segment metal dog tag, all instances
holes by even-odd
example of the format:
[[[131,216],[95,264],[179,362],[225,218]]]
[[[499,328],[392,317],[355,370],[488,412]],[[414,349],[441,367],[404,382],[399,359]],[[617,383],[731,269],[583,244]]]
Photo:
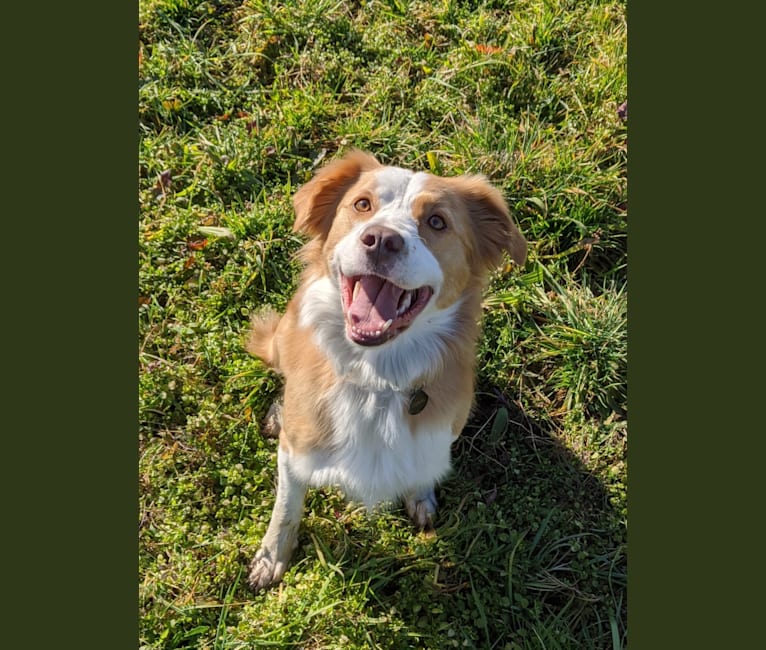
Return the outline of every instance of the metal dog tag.
[[[429,397],[422,389],[418,389],[413,394],[410,400],[408,410],[409,414],[415,415],[421,412],[427,404]]]

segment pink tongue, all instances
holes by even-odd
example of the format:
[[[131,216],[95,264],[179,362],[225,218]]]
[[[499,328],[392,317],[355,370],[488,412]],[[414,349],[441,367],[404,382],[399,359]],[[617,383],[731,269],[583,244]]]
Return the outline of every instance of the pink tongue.
[[[387,320],[395,319],[398,302],[404,290],[377,276],[362,276],[359,280],[360,287],[357,296],[352,301],[348,309],[348,315],[352,324],[358,328],[367,331],[373,331],[380,330]]]

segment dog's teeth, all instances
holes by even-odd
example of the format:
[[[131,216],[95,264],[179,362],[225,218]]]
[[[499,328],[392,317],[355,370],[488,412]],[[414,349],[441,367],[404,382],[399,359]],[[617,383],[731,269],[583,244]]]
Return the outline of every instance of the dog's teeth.
[[[352,296],[352,300],[356,300],[358,294],[361,288],[361,286],[360,282],[355,282]]]
[[[397,315],[400,315],[406,312],[410,307],[412,303],[413,291],[406,291],[403,296],[401,300],[401,304],[397,310]]]
[[[393,319],[388,319],[383,325],[380,331],[381,333],[385,333],[391,326],[393,322]]]

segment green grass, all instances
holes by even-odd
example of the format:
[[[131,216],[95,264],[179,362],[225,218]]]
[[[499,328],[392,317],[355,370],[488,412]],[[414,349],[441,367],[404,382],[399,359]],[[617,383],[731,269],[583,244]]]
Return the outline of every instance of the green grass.
[[[616,113],[627,94],[625,4],[614,0],[583,2],[552,0],[437,2],[310,0],[305,2],[141,0],[139,80],[139,252],[140,646],[144,648],[618,648],[626,645],[627,459],[626,319],[627,281],[626,126]],[[321,165],[352,147],[370,150],[384,162],[444,174],[483,172],[502,190],[530,244],[526,268],[500,270],[493,276],[485,303],[476,412],[453,449],[454,472],[439,488],[440,509],[434,535],[417,534],[398,508],[367,514],[332,489],[310,490],[297,551],[282,585],[254,596],[244,587],[245,568],[268,524],[274,494],[276,442],[261,436],[259,423],[281,388],[278,379],[245,353],[242,345],[251,312],[265,305],[283,308],[295,287],[298,267],[292,256],[302,243],[292,232],[291,194]]]

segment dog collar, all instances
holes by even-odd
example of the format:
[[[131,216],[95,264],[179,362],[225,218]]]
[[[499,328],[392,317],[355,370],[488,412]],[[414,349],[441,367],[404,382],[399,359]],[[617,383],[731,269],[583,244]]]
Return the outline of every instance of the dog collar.
[[[411,396],[409,402],[408,411],[410,415],[417,415],[424,409],[427,404],[429,397],[422,387],[415,390]]]

